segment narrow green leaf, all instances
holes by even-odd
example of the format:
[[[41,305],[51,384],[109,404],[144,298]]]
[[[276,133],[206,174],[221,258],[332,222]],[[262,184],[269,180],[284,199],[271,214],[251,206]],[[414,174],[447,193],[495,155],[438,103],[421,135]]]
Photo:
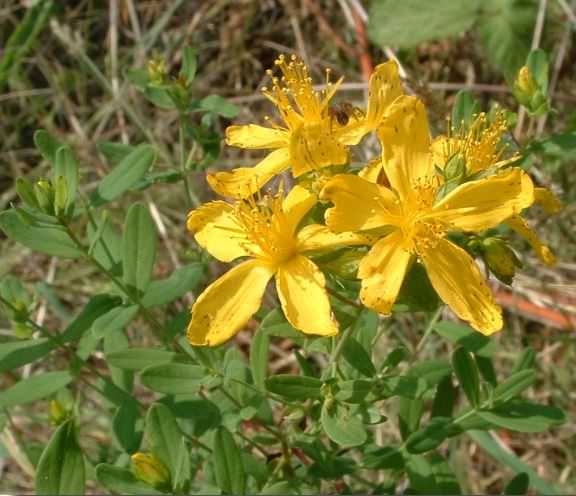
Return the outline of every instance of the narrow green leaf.
[[[188,83],[191,83],[194,79],[196,74],[197,68],[197,56],[195,50],[188,46],[183,49],[182,56],[182,67],[181,72],[185,77]]]
[[[520,432],[542,432],[554,426],[562,424],[566,421],[565,413],[561,410],[552,406],[541,405],[520,401],[510,401],[490,410],[479,410],[478,415],[492,424],[500,427]]]
[[[45,159],[53,165],[56,163],[56,154],[58,150],[62,145],[59,141],[52,137],[47,131],[41,129],[36,131],[34,135],[34,142],[37,148]]]
[[[461,346],[468,351],[477,355],[487,357],[492,356],[495,348],[494,341],[465,325],[448,321],[441,321],[434,326],[434,330],[443,337],[453,343]]]
[[[127,403],[120,406],[115,412],[112,423],[113,431],[117,441],[124,451],[131,454],[139,450],[142,437],[142,428],[143,420],[138,410],[133,403]]]
[[[334,402],[325,401],[322,407],[320,420],[323,428],[330,439],[341,446],[352,447],[362,445],[367,439],[367,432],[361,420],[356,416],[351,414],[349,409],[342,406]]]
[[[36,494],[41,494],[52,495],[84,494],[85,486],[85,465],[84,458],[76,438],[76,430],[73,420],[68,420],[59,426],[48,443],[39,460],[36,475]]]
[[[149,145],[143,144],[136,147],[132,152],[125,156],[111,172],[103,178],[97,189],[98,197],[98,201],[111,201],[118,197],[123,193],[128,190],[141,179],[154,163],[155,159],[155,150]]]
[[[253,336],[250,348],[250,364],[253,380],[257,388],[263,391],[266,389],[266,381],[268,366],[268,355],[269,337],[260,325],[259,328]]]
[[[56,371],[54,372],[45,372],[20,381],[11,387],[0,392],[0,408],[10,407],[15,405],[19,405],[32,402],[53,394],[65,386],[72,381],[73,377],[69,371]]]
[[[180,442],[176,449],[177,456],[176,458],[176,462],[172,476],[172,489],[175,494],[188,494],[190,486],[191,472],[192,468],[191,466],[190,451],[183,436],[181,437]]]
[[[523,495],[528,494],[528,491],[530,483],[530,479],[529,475],[525,472],[521,472],[514,477],[506,486],[503,493],[505,495],[516,495],[520,496]]]
[[[239,108],[224,98],[220,96],[216,95],[210,95],[200,100],[200,108],[207,111],[217,114],[228,119],[235,118],[239,111]]]
[[[162,349],[152,348],[131,348],[106,354],[106,359],[109,364],[116,367],[127,370],[141,371],[147,367],[164,364],[177,361],[179,354]]]
[[[96,147],[99,152],[102,153],[110,165],[114,166],[118,164],[128,155],[135,150],[135,146],[126,144],[106,141],[100,141],[96,143]]]
[[[424,405],[422,398],[414,399],[409,399],[405,397],[401,397],[399,404],[398,419],[399,427],[403,440],[406,440],[410,434],[418,429],[423,412]]]
[[[0,213],[0,227],[9,238],[33,250],[57,257],[66,258],[77,258],[83,255],[82,251],[80,250],[69,236],[64,228],[57,224],[42,222],[34,222],[31,224],[24,222],[16,210],[12,209]]]
[[[376,370],[372,362],[370,355],[357,340],[350,336],[349,336],[344,343],[342,350],[342,355],[348,364],[366,377],[372,377],[376,374]]]
[[[362,403],[368,394],[372,391],[373,385],[372,381],[361,379],[357,380],[351,380],[338,383],[338,391],[335,396],[336,399],[348,403]]]
[[[446,439],[462,432],[460,427],[452,422],[452,418],[448,417],[433,417],[426,426],[409,435],[405,443],[406,449],[409,453],[416,454],[427,452],[436,448]]]
[[[142,384],[154,391],[166,394],[190,394],[195,393],[198,389],[201,381],[206,375],[204,367],[198,365],[194,365],[182,363],[163,363],[165,364],[155,365],[148,367],[142,372],[141,377]]]
[[[109,333],[118,332],[131,322],[138,312],[138,305],[130,305],[128,306],[120,306],[113,308],[104,314],[95,319],[91,327],[91,331],[97,338],[101,338]]]
[[[146,308],[150,307],[164,305],[173,301],[194,290],[204,278],[205,268],[204,264],[198,263],[192,263],[176,270],[166,279],[152,281],[143,296],[142,303]]]
[[[421,494],[441,494],[445,495],[460,494],[460,489],[457,483],[456,479],[445,460],[438,453],[433,453],[427,456],[419,455],[411,455],[407,460],[406,467],[410,485],[407,492]]]
[[[457,397],[457,388],[454,387],[451,376],[446,376],[438,385],[434,399],[431,413],[431,417],[451,417],[452,415]]]
[[[39,339],[21,340],[4,343],[0,343],[0,371],[6,371],[13,370],[25,364],[31,363],[44,357],[52,350],[57,347],[57,343],[53,340],[46,338],[37,338]]]
[[[156,252],[156,233],[154,223],[147,208],[141,204],[136,203],[129,209],[125,223],[123,241],[123,280],[130,287],[140,292],[144,292],[148,287],[152,274]]]
[[[85,332],[89,330],[96,319],[106,314],[121,303],[121,298],[106,294],[99,294],[92,297],[80,313],[65,329],[61,336],[62,341],[66,343],[79,340],[83,336]]]
[[[222,427],[217,430],[214,440],[213,458],[216,481],[221,490],[226,494],[245,494],[246,490],[246,479],[245,472],[240,451],[233,437],[227,429]]]
[[[389,447],[379,447],[375,449],[367,452],[364,458],[364,464],[367,468],[374,469],[392,469],[399,470],[404,467],[404,458],[401,453],[397,448]]]
[[[169,404],[171,410],[176,417],[186,419],[190,422],[194,436],[200,436],[209,430],[217,428],[222,423],[222,416],[220,410],[216,404],[211,401],[202,399],[189,400],[181,401]]]
[[[79,172],[79,166],[69,146],[63,146],[58,149],[56,153],[54,168],[56,178],[61,177],[65,178],[66,198],[66,204],[63,206],[67,209],[70,208],[74,201],[77,193]]]
[[[319,379],[311,377],[282,374],[278,374],[266,380],[266,388],[271,392],[292,400],[320,399],[321,395],[321,389],[323,382]]]
[[[130,470],[114,466],[109,464],[102,463],[96,466],[96,477],[99,483],[103,485],[107,490],[120,494],[145,495],[150,495],[163,494],[135,478],[133,474]]]
[[[536,378],[536,371],[532,369],[528,369],[526,370],[522,370],[513,374],[495,388],[493,396],[493,400],[496,402],[504,402],[513,398],[532,385]]]
[[[426,391],[429,387],[425,380],[409,375],[404,376],[400,375],[394,375],[392,376],[385,376],[378,379],[375,383],[374,392],[380,397],[386,398],[394,396],[399,396],[412,399],[420,398]]]
[[[478,371],[475,363],[469,353],[463,348],[457,348],[452,355],[452,364],[454,372],[459,381],[461,386],[469,401],[474,407],[478,407],[480,403],[480,387]]]
[[[526,370],[534,369],[536,361],[536,353],[533,348],[525,348],[522,352],[518,358],[512,371],[512,376],[518,372]],[[576,141],[575,144],[576,147]]]

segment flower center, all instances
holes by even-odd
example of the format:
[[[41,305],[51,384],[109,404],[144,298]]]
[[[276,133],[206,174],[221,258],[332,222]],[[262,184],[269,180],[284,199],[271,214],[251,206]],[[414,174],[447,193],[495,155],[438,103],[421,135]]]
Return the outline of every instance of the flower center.
[[[253,199],[237,202],[235,209],[235,216],[245,231],[251,243],[245,248],[256,258],[263,259],[272,264],[277,265],[293,257],[297,252],[297,243],[293,233],[294,229],[282,208],[282,194],[275,196],[265,196],[261,201],[257,202]]]

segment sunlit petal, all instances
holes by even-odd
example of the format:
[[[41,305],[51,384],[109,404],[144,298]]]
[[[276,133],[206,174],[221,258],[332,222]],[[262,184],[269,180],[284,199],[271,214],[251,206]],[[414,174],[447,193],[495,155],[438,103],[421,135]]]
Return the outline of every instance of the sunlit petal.
[[[392,224],[396,221],[399,206],[397,199],[393,192],[388,189],[354,175],[346,174],[341,174],[333,177],[321,192],[321,198],[333,202],[334,206],[326,211],[326,223],[332,230],[337,232],[367,230]]]
[[[411,253],[405,250],[402,245],[402,236],[400,232],[396,231],[377,242],[363,259],[359,265],[358,277],[362,279],[362,287],[360,293],[360,297],[364,305],[386,315],[390,313],[393,305],[397,297],[412,257]]]
[[[444,221],[450,224],[453,228],[465,231],[481,231],[494,226],[532,204],[534,199],[534,190],[532,181],[528,175],[517,167],[504,170],[497,174],[463,184],[452,191],[435,205],[430,216]]]
[[[274,273],[270,268],[263,265],[258,261],[250,260],[233,268],[206,288],[193,305],[191,321],[188,326],[187,335],[189,342],[193,345],[216,346],[226,341],[236,334],[259,308],[267,284]]]
[[[314,263],[304,256],[296,256],[279,267],[276,276],[278,294],[285,316],[292,326],[305,333],[326,336],[335,335],[338,331],[338,325],[332,313],[328,296],[325,287],[325,277]]]
[[[332,232],[327,226],[316,224],[306,226],[300,230],[297,236],[300,252],[329,249],[332,249],[346,246],[363,245],[370,245],[371,239],[365,236],[355,233],[348,232],[336,233]]]
[[[385,114],[391,105],[397,98],[403,94],[402,84],[399,76],[398,65],[393,59],[377,66],[371,76],[369,82],[368,101],[366,117],[366,127],[371,130],[379,126]]]
[[[378,129],[378,134],[383,146],[383,166],[391,186],[406,200],[413,200],[416,194],[413,189],[414,185],[422,182],[426,182],[435,175],[430,150],[430,135],[425,107],[423,103],[415,97],[409,96],[400,96],[389,109],[383,124]]]
[[[273,177],[287,169],[289,165],[289,153],[287,148],[280,148],[271,152],[260,162],[256,166],[247,168],[237,168],[229,172],[218,172],[207,175],[207,180],[212,189],[219,194],[223,196],[235,198],[247,198],[255,193],[267,182]]]
[[[531,246],[541,261],[550,267],[556,263],[556,258],[550,248],[542,243],[541,242],[536,233],[521,216],[515,215],[506,220],[504,223],[510,227],[526,240]]]
[[[250,149],[269,149],[285,147],[288,145],[289,139],[288,131],[284,129],[278,129],[265,127],[253,124],[229,126],[226,130],[226,145]]]
[[[484,334],[489,335],[501,329],[503,324],[501,309],[496,305],[492,293],[475,262],[466,251],[445,239],[441,239],[435,247],[420,254],[422,261],[426,268],[430,281],[440,297],[452,310],[458,317],[470,323],[472,327]]]
[[[318,200],[317,196],[308,189],[298,185],[295,185],[290,191],[282,203],[282,209],[287,218],[289,225],[295,229],[303,218],[317,202]]]
[[[246,256],[253,252],[256,248],[250,241],[244,228],[237,220],[234,215],[233,208],[230,204],[220,201],[214,201],[202,205],[189,213],[187,220],[187,229],[193,233],[197,242],[213,256],[222,262],[229,262],[239,257]]]
[[[379,159],[372,160],[364,167],[358,172],[358,176],[370,182],[382,184],[379,180],[383,174],[383,166],[381,158],[377,158]]]

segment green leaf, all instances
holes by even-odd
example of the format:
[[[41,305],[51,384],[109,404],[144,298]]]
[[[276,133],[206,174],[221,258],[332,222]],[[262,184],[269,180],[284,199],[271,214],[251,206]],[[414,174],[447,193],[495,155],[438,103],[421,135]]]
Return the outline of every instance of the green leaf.
[[[433,417],[426,426],[410,434],[405,442],[406,450],[410,453],[417,454],[426,452],[436,448],[446,439],[462,432],[460,427],[452,422],[452,418],[448,417]]]
[[[542,93],[546,96],[548,92],[549,76],[549,66],[548,55],[541,49],[537,49],[530,52],[527,58],[526,64],[539,87]]]
[[[176,353],[161,349],[153,348],[131,348],[106,354],[106,360],[111,365],[126,370],[140,371],[151,366],[164,364],[176,361],[180,355]]]
[[[320,420],[323,428],[330,439],[341,446],[350,447],[362,445],[367,439],[367,434],[364,426],[361,420],[356,416],[351,414],[349,409],[342,406],[334,402],[325,401],[322,407]]]
[[[509,401],[490,410],[481,410],[477,412],[483,419],[497,426],[519,432],[542,432],[554,426],[562,424],[566,421],[565,413],[561,410],[552,406],[541,405],[520,401]]]
[[[148,367],[143,371],[140,377],[143,385],[154,391],[166,394],[191,394],[197,391],[201,381],[206,375],[204,367],[198,365],[194,365],[182,363],[167,363]]]
[[[418,429],[423,412],[423,401],[421,398],[415,399],[409,399],[402,396],[399,403],[398,419],[400,432],[403,440],[406,440],[410,434]]]
[[[528,494],[528,491],[530,483],[530,479],[529,475],[525,472],[521,472],[514,477],[506,486],[503,493],[505,495],[523,495]]]
[[[478,102],[473,96],[471,92],[467,90],[460,90],[456,95],[453,105],[451,123],[456,132],[467,128],[473,120],[474,116],[478,114],[480,110],[480,107]],[[448,323],[447,321],[442,323]]]
[[[59,426],[48,443],[39,460],[36,475],[36,493],[50,495],[84,494],[85,486],[85,465],[84,458],[76,438],[76,430],[73,420],[68,420]]]
[[[434,326],[434,330],[441,336],[453,343],[461,346],[468,351],[477,355],[489,357],[493,354],[495,347],[494,341],[474,330],[468,326],[448,321],[441,321]]]
[[[190,291],[194,290],[203,279],[205,271],[205,266],[200,263],[192,263],[176,270],[166,279],[152,281],[142,298],[142,305],[147,308],[167,304],[181,297]]]
[[[113,431],[117,441],[124,451],[131,454],[139,450],[142,437],[142,418],[138,410],[133,403],[127,403],[120,406],[115,412],[112,423]]]
[[[123,246],[123,280],[128,287],[135,289],[140,292],[144,292],[148,287],[152,274],[156,252],[156,233],[154,223],[147,208],[141,204],[137,203],[131,206],[128,212],[124,227]]]
[[[512,79],[524,63],[530,51],[533,31],[538,8],[538,3],[531,0],[487,0],[482,3],[482,11],[477,26],[487,59],[495,67],[502,71],[508,79]]]
[[[65,209],[69,209],[73,203],[75,199],[78,186],[79,166],[69,146],[59,147],[56,153],[54,168],[55,169],[54,174],[56,178],[61,177],[65,178],[66,194],[66,204],[64,205]]]
[[[404,466],[404,458],[401,453],[397,448],[389,447],[380,447],[378,448],[367,452],[364,458],[364,464],[367,468],[374,469],[383,469],[385,470],[390,469],[401,470]]]
[[[137,146],[134,150],[124,157],[112,171],[102,179],[97,189],[97,200],[106,202],[113,200],[129,189],[141,179],[154,163],[156,157],[154,149],[149,145],[143,144]]]
[[[12,209],[0,213],[0,227],[9,238],[33,250],[53,256],[64,258],[77,258],[83,255],[82,251],[77,247],[64,228],[58,224],[36,221],[30,224],[24,221],[17,211]]]
[[[97,219],[95,223],[91,222],[87,223],[87,236],[90,243],[89,252],[105,269],[110,271],[115,275],[121,274],[122,240],[116,229],[108,220],[109,215],[107,211],[103,209],[100,219]]]
[[[359,403],[363,402],[367,395],[372,391],[373,383],[368,380],[361,379],[357,380],[351,380],[338,383],[338,391],[335,396],[335,398],[341,401],[349,403]]]
[[[195,50],[188,46],[183,49],[182,56],[182,64],[181,73],[186,79],[189,84],[194,80],[196,74],[197,68],[197,56]]]
[[[368,353],[357,340],[350,336],[348,336],[343,344],[342,355],[346,362],[366,377],[372,377],[376,374],[376,370]]]
[[[103,154],[107,161],[110,165],[114,166],[121,162],[128,155],[135,150],[135,146],[121,143],[110,142],[106,141],[100,141],[96,143],[96,147],[99,152]]]
[[[426,381],[418,377],[397,375],[381,377],[376,383],[374,389],[376,394],[385,398],[395,396],[399,396],[412,399],[420,398],[429,387],[426,382]]]
[[[4,408],[27,403],[33,402],[55,393],[72,381],[73,377],[69,371],[56,371],[54,372],[46,372],[21,380],[14,385],[0,392],[0,408]]]
[[[424,380],[430,388],[435,386],[445,377],[451,374],[452,369],[450,365],[446,360],[434,359],[430,360],[422,360],[411,367],[409,371],[409,376],[418,377]]]
[[[269,337],[267,333],[263,330],[261,325],[253,336],[250,348],[250,366],[255,386],[259,389],[263,391],[266,389],[266,381],[268,366],[268,355]]]
[[[452,415],[457,397],[457,388],[454,387],[451,376],[446,376],[438,385],[434,399],[431,413],[431,417],[451,417]]]
[[[220,96],[216,95],[209,95],[201,100],[199,106],[202,109],[229,119],[236,117],[239,111],[238,107]]]
[[[99,483],[103,485],[107,490],[120,494],[147,495],[162,494],[151,487],[138,480],[130,470],[114,466],[109,464],[102,463],[96,466],[96,477]]]
[[[390,352],[382,363],[380,370],[383,371],[387,371],[396,367],[400,363],[405,360],[410,356],[410,353],[405,347],[401,346],[396,348],[395,348]]]
[[[59,141],[52,137],[46,130],[40,129],[34,133],[34,142],[37,148],[45,159],[53,165],[55,164],[56,160],[56,154],[58,150],[62,145]]]
[[[283,374],[278,374],[266,380],[266,388],[271,392],[292,400],[320,399],[321,395],[321,389],[323,382],[319,379],[311,377]]]
[[[438,0],[434,2],[424,2],[420,0],[404,0],[400,2],[395,0],[382,0],[371,2],[368,21],[368,33],[371,40],[381,47],[392,45],[404,48],[412,48],[425,41],[461,34],[471,27],[477,17],[478,11],[478,2],[474,0]]]
[[[65,343],[79,340],[83,336],[86,331],[90,329],[96,320],[118,306],[121,302],[121,298],[105,294],[100,294],[92,297],[80,313],[65,329],[61,336],[61,340]]]
[[[526,370],[522,370],[513,374],[495,388],[493,395],[493,400],[496,402],[504,402],[513,398],[532,385],[536,378],[536,370],[528,369]]]
[[[246,490],[246,478],[240,451],[233,437],[227,429],[222,427],[217,430],[214,440],[213,455],[214,470],[216,482],[223,493],[232,494],[245,494]]]
[[[518,372],[525,370],[534,369],[536,361],[536,354],[533,348],[525,348],[522,352],[518,358],[512,371],[512,375]],[[575,145],[576,148],[576,142]]]
[[[92,333],[98,338],[102,338],[107,334],[117,332],[119,331],[129,324],[138,312],[138,305],[130,305],[128,306],[120,306],[113,308],[106,313],[95,319],[91,327]]]
[[[427,272],[423,265],[419,263],[414,263],[408,272],[402,284],[395,306],[396,311],[409,311],[414,312],[419,311],[428,312],[432,312],[437,309],[439,302],[439,298],[429,279]]]
[[[494,367],[493,362],[491,357],[482,356],[478,355],[474,355],[474,359],[476,363],[479,372],[483,380],[485,381],[493,387],[496,387],[497,383],[497,378],[496,371]]]
[[[146,419],[146,423],[145,436],[148,442],[151,452],[167,465],[170,471],[173,484],[181,468],[183,454],[180,452],[186,447],[181,444],[183,435],[172,413],[167,406],[160,403],[156,403],[149,409]]]
[[[505,448],[505,443],[501,440],[493,432],[471,431],[466,434],[472,439],[496,461],[504,466],[508,467],[516,473],[526,472],[530,477],[533,488],[538,492],[542,494],[563,494],[555,485],[548,482],[541,478],[534,470],[511,451]]]
[[[459,381],[461,386],[469,401],[474,407],[478,407],[480,403],[480,386],[478,370],[474,361],[468,352],[463,348],[457,348],[452,355],[452,364],[454,372]]]
[[[35,361],[47,355],[52,350],[57,347],[57,343],[53,340],[46,338],[37,338],[39,339],[21,340],[4,343],[0,343],[0,372],[5,371],[13,370],[21,366]]]
[[[179,494],[188,494],[190,485],[191,472],[192,468],[191,466],[190,451],[183,436],[181,437],[180,442],[176,450],[177,454],[176,463],[172,476],[172,488],[174,493]]]
[[[194,436],[200,436],[209,430],[217,428],[222,423],[222,416],[220,410],[216,404],[211,401],[203,399],[196,399],[177,402],[170,404],[171,410],[176,417],[188,419],[191,425]]]
[[[438,453],[433,453],[428,456],[418,455],[413,455],[408,458],[406,465],[407,472],[410,483],[408,492],[412,494],[441,494],[445,495],[460,494],[460,489],[455,477],[446,461]]]

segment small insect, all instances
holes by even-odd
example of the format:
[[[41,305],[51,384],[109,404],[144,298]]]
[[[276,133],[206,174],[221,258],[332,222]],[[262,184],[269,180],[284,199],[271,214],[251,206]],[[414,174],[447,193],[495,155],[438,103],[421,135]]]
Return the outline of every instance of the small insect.
[[[331,124],[335,121],[341,126],[346,126],[349,122],[351,117],[358,120],[364,117],[364,114],[361,109],[360,109],[349,102],[341,102],[337,104],[328,108],[328,114],[331,120]]]

